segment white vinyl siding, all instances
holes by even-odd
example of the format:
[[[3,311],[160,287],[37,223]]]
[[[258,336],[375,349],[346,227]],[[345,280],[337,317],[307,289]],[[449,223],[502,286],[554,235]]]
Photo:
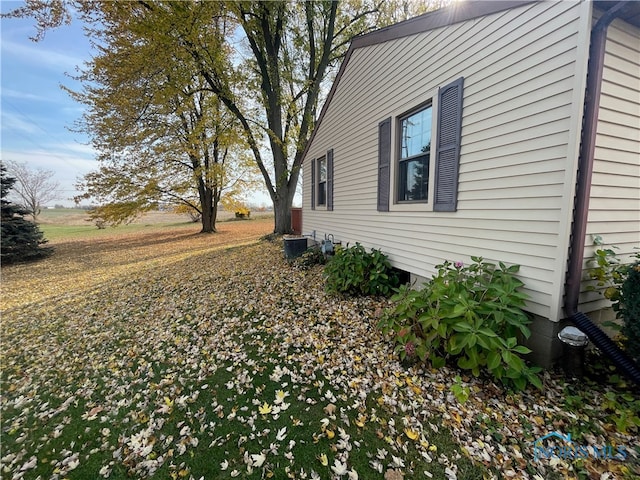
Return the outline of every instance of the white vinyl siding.
[[[593,236],[600,235],[608,247],[616,246],[617,257],[627,262],[640,246],[640,37],[640,31],[617,19],[609,28],[606,49],[596,142],[594,169],[591,190],[585,254],[585,266],[594,253]],[[580,310],[588,312],[603,308],[610,304],[597,292],[582,292]]]
[[[318,239],[329,232],[344,244],[359,242],[368,248],[379,248],[390,256],[394,266],[430,279],[437,265],[447,259],[468,262],[471,255],[522,266],[520,273],[530,297],[528,308],[531,312],[557,322],[560,318],[580,126],[575,116],[582,114],[590,6],[575,2],[541,3],[526,5],[476,19],[353,50],[306,157],[315,158],[330,146],[335,149],[333,212],[309,211],[310,189],[304,188],[304,233],[315,231]],[[392,143],[395,156],[398,117],[433,97],[439,88],[459,77],[464,77],[462,131],[457,212],[403,211],[377,212],[378,123],[392,116]],[[305,186],[310,178],[309,168],[304,169]],[[392,171],[391,184],[396,183],[396,171]]]

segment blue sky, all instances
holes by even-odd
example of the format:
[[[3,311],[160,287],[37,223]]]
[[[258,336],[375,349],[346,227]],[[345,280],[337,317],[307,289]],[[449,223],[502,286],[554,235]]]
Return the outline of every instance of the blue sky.
[[[32,168],[41,168],[55,172],[54,178],[60,185],[60,196],[47,205],[61,204],[69,207],[74,206],[73,197],[80,193],[74,188],[77,181],[85,174],[99,167],[86,135],[68,130],[82,117],[83,106],[73,100],[60,86],[63,85],[74,90],[80,90],[80,84],[69,77],[92,56],[92,49],[79,21],[48,31],[42,40],[35,42],[28,38],[36,34],[35,23],[32,19],[2,19],[0,20],[1,74],[0,98],[0,159],[25,163]],[[271,206],[271,200],[263,189],[251,194],[247,201],[253,204]],[[19,7],[24,2],[0,0],[0,10],[4,13]],[[293,203],[298,205],[302,202],[299,193]]]
[[[78,177],[98,167],[91,148],[85,135],[68,131],[82,115],[83,106],[72,100],[67,93],[60,88],[61,84],[74,89],[79,89],[79,84],[66,74],[75,74],[76,67],[91,58],[91,48],[79,22],[47,32],[44,39],[36,43],[29,39],[35,32],[34,21],[30,19],[4,19],[0,19],[1,73],[1,136],[0,159],[27,163],[31,168],[42,168],[56,172],[54,179],[60,183],[60,197],[52,202],[72,206],[72,197],[77,194],[74,186]],[[3,13],[19,6],[23,2],[1,1],[0,6]]]

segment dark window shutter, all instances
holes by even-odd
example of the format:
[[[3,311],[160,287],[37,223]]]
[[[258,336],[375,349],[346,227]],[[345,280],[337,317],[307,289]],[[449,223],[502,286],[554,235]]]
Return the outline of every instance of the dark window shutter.
[[[334,169],[333,162],[333,149],[327,150],[326,159],[327,163],[326,165],[327,169],[326,190],[327,194],[326,203],[327,210],[332,211],[333,209],[333,173]]]
[[[458,176],[461,138],[462,107],[463,101],[463,77],[439,89],[438,98],[438,128],[436,148],[435,188],[434,211],[457,211]]]
[[[316,187],[317,189],[316,182],[316,160],[312,158],[311,165],[311,210],[315,210],[316,204]]]
[[[383,212],[389,212],[390,184],[390,173],[391,151],[391,118],[388,118],[379,123],[379,140],[378,163],[378,181],[377,204],[377,210]]]

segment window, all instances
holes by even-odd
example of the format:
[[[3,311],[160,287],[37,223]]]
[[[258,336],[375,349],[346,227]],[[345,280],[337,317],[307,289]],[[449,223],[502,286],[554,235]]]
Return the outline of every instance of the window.
[[[317,205],[326,205],[327,195],[327,166],[326,157],[322,157],[317,160],[317,170],[318,168],[317,176],[318,180],[317,191]]]
[[[458,179],[461,145],[464,77],[460,78],[425,95],[430,101],[406,113],[400,115],[395,122],[395,135],[392,135],[393,117],[389,117],[378,124],[378,157],[377,210],[381,212],[398,211],[418,211],[457,212]],[[396,188],[394,194],[391,186],[393,177]],[[397,154],[392,162],[392,155],[394,150]],[[430,195],[433,199],[427,204]]]
[[[397,198],[398,202],[426,201],[428,197],[429,169],[431,142],[432,108],[431,105],[400,119],[400,147],[398,167],[398,194]]]
[[[333,178],[334,174],[333,149],[329,149],[326,153],[326,155],[316,159],[311,159],[311,210],[315,210],[317,206],[324,206],[328,212],[333,210]]]

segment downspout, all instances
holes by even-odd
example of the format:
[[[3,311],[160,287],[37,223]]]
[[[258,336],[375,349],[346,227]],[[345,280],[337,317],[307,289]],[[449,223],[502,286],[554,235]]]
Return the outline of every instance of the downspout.
[[[620,1],[606,12],[596,23],[591,32],[585,99],[584,119],[578,163],[576,193],[571,234],[568,267],[565,286],[564,311],[565,315],[636,384],[640,385],[640,369],[605,333],[592,323],[586,315],[578,310],[589,206],[595,151],[595,146],[604,64],[605,51],[608,27],[618,17],[627,2]]]
[[[605,50],[608,26],[619,16],[626,2],[620,1],[606,12],[597,22],[591,32],[585,99],[584,120],[579,154],[576,193],[571,234],[568,267],[565,286],[564,311],[566,317],[570,317],[577,312],[579,300],[589,207],[590,192],[593,172],[596,135],[604,65]]]

